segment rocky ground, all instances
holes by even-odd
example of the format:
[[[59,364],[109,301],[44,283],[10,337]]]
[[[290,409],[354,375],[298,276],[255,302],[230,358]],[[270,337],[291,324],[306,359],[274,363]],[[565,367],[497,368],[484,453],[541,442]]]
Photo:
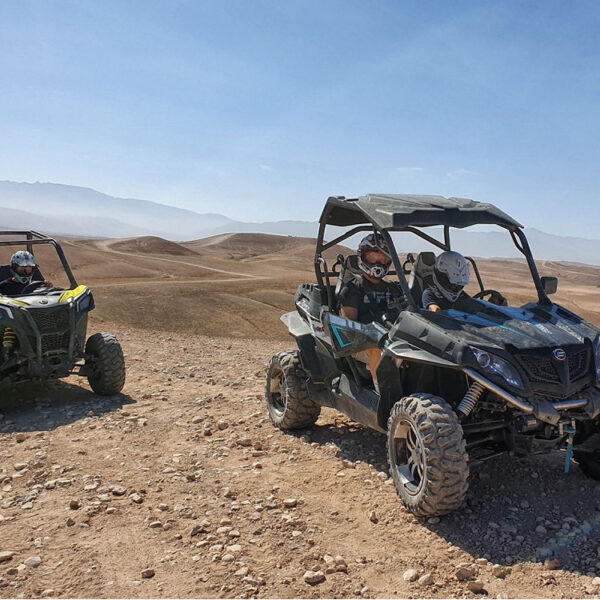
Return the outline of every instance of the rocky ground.
[[[0,400],[0,597],[479,597],[597,597],[600,593],[600,488],[575,466],[568,476],[562,475],[563,454],[523,459],[499,458],[472,470],[468,504],[463,511],[438,519],[418,520],[402,509],[387,473],[384,436],[357,425],[333,411],[324,410],[315,428],[290,435],[274,429],[266,416],[263,394],[265,365],[273,353],[291,344],[257,340],[229,340],[95,325],[95,329],[115,329],[127,354],[128,380],[123,395],[109,398],[96,397],[82,380],[16,389]]]

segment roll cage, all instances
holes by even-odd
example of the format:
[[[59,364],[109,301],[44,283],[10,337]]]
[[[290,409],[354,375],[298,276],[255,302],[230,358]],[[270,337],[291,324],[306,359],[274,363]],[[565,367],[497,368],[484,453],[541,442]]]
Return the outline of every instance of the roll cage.
[[[408,302],[408,310],[419,311],[420,307],[411,294],[406,277],[407,272],[401,262],[389,232],[411,232],[443,251],[451,250],[450,228],[461,228],[482,224],[497,225],[508,231],[515,246],[525,257],[541,303],[550,303],[543,285],[522,225],[493,205],[460,198],[447,198],[436,196],[399,195],[370,195],[349,199],[342,196],[329,197],[319,221],[319,227],[314,264],[316,277],[319,288],[326,293],[330,310],[334,310],[334,300],[330,278],[340,276],[336,269],[337,261],[330,272],[322,253],[361,231],[379,233],[386,242],[389,253],[381,249],[392,261],[402,291]],[[325,243],[325,230],[328,225],[342,227],[355,226],[330,241]],[[421,227],[443,226],[443,241],[437,239],[420,229]],[[466,257],[473,266],[478,283],[483,292],[484,287],[478,268],[472,257]]]
[[[60,245],[56,240],[35,231],[0,231],[0,247],[7,246],[21,246],[25,245],[28,251],[33,253],[33,245],[50,244],[54,247],[65,272],[69,280],[70,285],[70,289],[75,289],[78,285],[76,280]],[[4,237],[19,237],[20,239],[8,240]]]

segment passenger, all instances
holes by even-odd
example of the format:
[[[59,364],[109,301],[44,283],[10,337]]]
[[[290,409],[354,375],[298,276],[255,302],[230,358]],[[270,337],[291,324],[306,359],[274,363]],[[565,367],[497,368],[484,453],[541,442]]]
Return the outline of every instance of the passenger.
[[[360,323],[381,322],[386,313],[395,319],[404,301],[404,296],[396,284],[383,279],[389,270],[391,260],[386,242],[381,235],[373,233],[365,237],[360,243],[358,249],[359,258],[358,263],[362,273],[344,284],[339,294],[340,316]],[[355,354],[355,358],[366,363],[373,378],[375,389],[379,392],[376,374],[377,365],[381,357],[381,350],[374,348]]]
[[[51,282],[46,281],[39,269],[33,254],[27,251],[17,251],[11,258],[11,264],[0,268],[5,272],[8,271],[9,277],[0,282],[0,295],[16,296],[22,294],[24,289],[33,281],[43,281],[45,287],[52,287]]]
[[[454,251],[445,251],[438,256],[435,262],[433,277],[434,285],[425,289],[422,296],[422,307],[433,312],[452,308],[459,299],[468,295],[464,292],[464,288],[470,281],[470,270],[468,262],[463,255]]]

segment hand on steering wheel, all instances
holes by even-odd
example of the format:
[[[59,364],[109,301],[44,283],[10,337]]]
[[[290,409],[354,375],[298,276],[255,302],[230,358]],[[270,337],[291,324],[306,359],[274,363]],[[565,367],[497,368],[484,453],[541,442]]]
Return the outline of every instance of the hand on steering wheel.
[[[489,296],[488,302],[500,306],[508,306],[508,303],[506,297],[498,291],[490,289],[486,289],[479,292],[472,297],[475,299],[480,299],[484,300],[486,296]]]
[[[22,293],[24,294],[28,294],[32,293],[36,290],[41,287],[46,283],[45,281],[37,280],[38,281],[33,281],[28,284],[23,288]]]

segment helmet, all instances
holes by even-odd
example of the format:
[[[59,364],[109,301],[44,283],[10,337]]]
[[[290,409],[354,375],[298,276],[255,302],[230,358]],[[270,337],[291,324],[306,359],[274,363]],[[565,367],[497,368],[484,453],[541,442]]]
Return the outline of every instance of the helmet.
[[[381,279],[388,273],[391,262],[391,258],[385,254],[389,252],[387,245],[384,239],[380,234],[372,233],[365,237],[360,243],[358,248],[359,260],[359,268],[368,275],[376,279]]]
[[[433,277],[435,285],[445,298],[451,302],[455,302],[460,295],[464,287],[469,284],[470,276],[470,269],[467,261],[464,256],[457,252],[451,251],[447,251],[440,254],[437,258],[435,263]]]
[[[23,284],[27,284],[31,282],[34,271],[37,265],[34,257],[32,253],[27,251],[17,251],[11,258],[11,270],[12,274],[16,280]],[[32,271],[28,274],[21,274],[16,270],[20,267],[30,267]]]

